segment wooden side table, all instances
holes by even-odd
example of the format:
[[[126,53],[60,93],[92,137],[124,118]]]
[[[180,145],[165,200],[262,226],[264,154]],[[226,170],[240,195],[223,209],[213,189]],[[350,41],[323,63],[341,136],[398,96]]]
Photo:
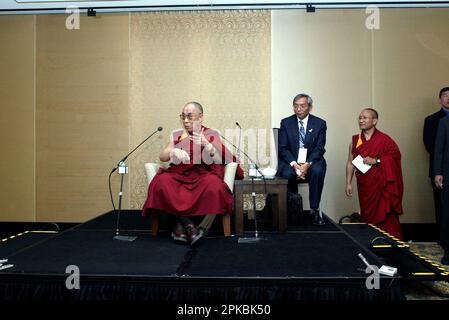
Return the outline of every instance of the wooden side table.
[[[279,178],[274,179],[266,179],[264,184],[263,180],[254,179],[254,188],[251,179],[237,180],[234,181],[234,197],[235,213],[234,217],[235,221],[235,233],[240,235],[244,233],[243,218],[243,194],[252,194],[253,189],[255,193],[264,193],[273,195],[273,202],[272,206],[273,212],[273,220],[274,226],[278,226],[279,232],[286,232],[287,228],[287,179]]]

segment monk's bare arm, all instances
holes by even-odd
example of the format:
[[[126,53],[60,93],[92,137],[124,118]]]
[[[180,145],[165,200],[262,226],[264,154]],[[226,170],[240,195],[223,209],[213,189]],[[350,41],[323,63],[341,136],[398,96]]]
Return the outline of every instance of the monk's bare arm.
[[[346,167],[346,185],[345,192],[347,196],[352,196],[352,182],[354,171],[354,166],[352,163],[352,144],[351,142],[349,146],[349,150],[348,157]]]
[[[170,161],[170,153],[174,147],[174,145],[173,141],[170,141],[167,145],[161,152],[159,156],[160,160],[160,161],[165,162]]]

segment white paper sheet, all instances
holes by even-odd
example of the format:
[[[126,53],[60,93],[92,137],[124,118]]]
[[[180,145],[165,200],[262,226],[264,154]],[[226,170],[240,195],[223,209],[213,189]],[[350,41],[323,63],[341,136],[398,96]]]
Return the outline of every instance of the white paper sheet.
[[[363,163],[363,158],[359,155],[355,158],[354,158],[352,162],[355,167],[364,174],[371,168],[371,165],[370,165]]]

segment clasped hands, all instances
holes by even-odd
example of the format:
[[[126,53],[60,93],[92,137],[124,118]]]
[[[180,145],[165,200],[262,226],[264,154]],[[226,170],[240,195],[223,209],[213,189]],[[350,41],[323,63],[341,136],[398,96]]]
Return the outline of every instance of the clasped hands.
[[[293,166],[293,168],[295,171],[297,175],[297,179],[305,180],[309,168],[311,167],[310,163],[305,162],[307,163],[301,164],[294,163]]]

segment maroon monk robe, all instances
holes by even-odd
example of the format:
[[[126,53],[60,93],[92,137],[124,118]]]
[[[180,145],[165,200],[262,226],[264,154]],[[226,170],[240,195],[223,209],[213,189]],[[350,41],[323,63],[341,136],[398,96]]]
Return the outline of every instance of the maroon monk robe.
[[[352,136],[352,154],[354,159],[356,156],[377,158],[380,159],[380,164],[373,165],[365,174],[356,169],[357,184],[361,213],[362,221],[368,223],[375,225],[397,238],[402,240],[402,233],[398,216],[403,213],[402,205],[403,191],[403,181],[401,165],[401,153],[396,143],[386,134],[376,129],[368,142],[362,134]]]
[[[222,158],[220,163],[215,163],[203,147],[193,144],[189,136],[185,137],[185,131],[178,131],[173,134],[174,147],[183,149],[190,155],[190,162],[186,164],[171,164],[167,169],[161,168],[148,187],[148,196],[143,208],[142,214],[146,215],[147,210],[155,210],[179,216],[195,216],[211,214],[228,214],[232,213],[233,195],[227,184],[223,181],[225,165],[230,162],[236,162],[236,158],[231,153],[222,143],[217,132],[202,126],[204,136],[219,150],[221,150]],[[243,179],[243,172],[239,165],[236,174],[236,179]]]

